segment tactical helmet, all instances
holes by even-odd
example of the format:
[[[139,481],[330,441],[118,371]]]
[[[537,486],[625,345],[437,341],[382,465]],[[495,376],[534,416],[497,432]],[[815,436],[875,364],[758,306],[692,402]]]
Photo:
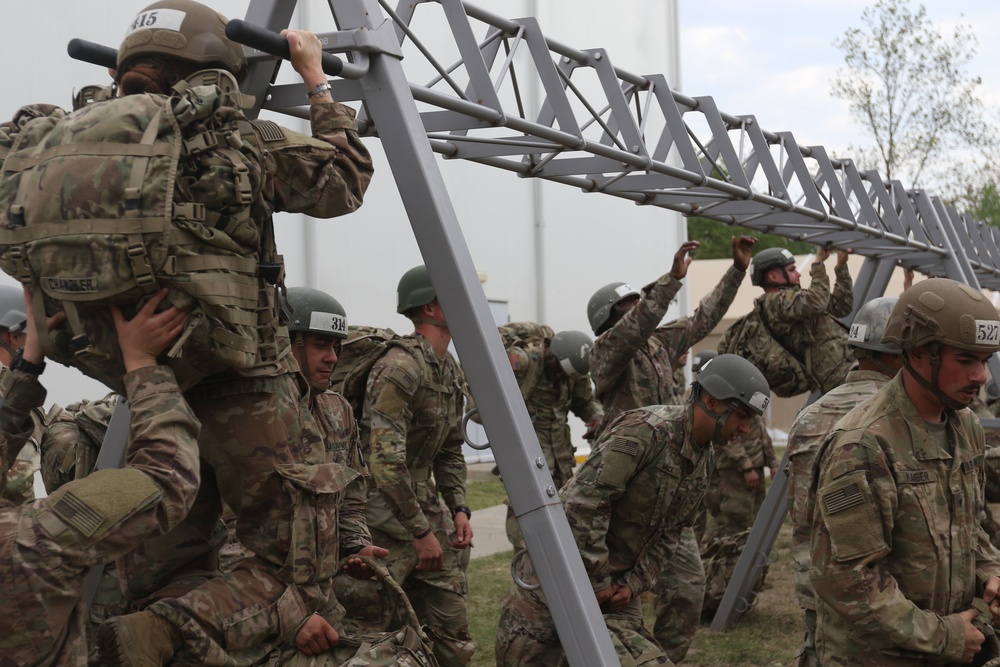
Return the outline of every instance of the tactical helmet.
[[[293,287],[287,289],[287,297],[282,299],[282,306],[289,320],[288,327],[289,332],[310,332],[338,338],[345,338],[349,335],[346,311],[336,299],[322,291],[305,287]]]
[[[904,350],[910,350],[929,343],[941,343],[972,352],[991,353],[1000,350],[1000,316],[992,304],[978,291],[966,285],[947,278],[935,278],[919,282],[903,292],[892,310],[882,340],[884,344],[896,344]]]
[[[550,349],[559,361],[561,367],[567,375],[574,377],[586,375],[589,371],[589,352],[593,345],[592,339],[584,332],[572,331],[562,331],[554,335],[550,342]]]
[[[247,72],[247,60],[242,46],[228,38],[225,33],[227,19],[211,8],[192,0],[160,0],[148,6],[135,17],[127,31],[118,51],[117,66],[118,78],[131,67],[132,63],[140,57],[159,56],[190,63],[201,69],[218,68],[232,73],[239,82]]]
[[[397,288],[397,313],[405,314],[412,309],[431,303],[436,299],[436,292],[425,264],[408,270],[400,279]]]
[[[870,300],[859,309],[854,318],[849,331],[848,343],[854,347],[877,352],[892,354],[902,354],[899,345],[895,343],[883,342],[883,338],[890,315],[899,298],[894,296],[884,296]]]
[[[693,384],[702,388],[715,399],[722,401],[735,401],[745,406],[758,415],[763,414],[770,401],[770,388],[763,374],[749,361],[737,355],[731,354],[721,354],[707,361],[696,375]]]
[[[794,257],[786,248],[766,248],[757,253],[753,258],[750,269],[751,279],[752,286],[762,286],[763,282],[764,276],[770,269],[777,267],[784,267],[795,263]]]
[[[712,350],[704,350],[695,354],[692,364],[692,372],[696,374],[701,370],[708,361],[718,356],[718,353]]]
[[[22,289],[10,286],[0,286],[0,329],[8,330],[14,335],[19,335],[24,332],[27,318],[25,312],[24,293]]]
[[[588,318],[595,335],[600,335],[609,319],[612,308],[623,300],[631,296],[639,296],[639,292],[626,283],[622,282],[614,282],[606,285],[596,291],[590,299],[588,305]]]

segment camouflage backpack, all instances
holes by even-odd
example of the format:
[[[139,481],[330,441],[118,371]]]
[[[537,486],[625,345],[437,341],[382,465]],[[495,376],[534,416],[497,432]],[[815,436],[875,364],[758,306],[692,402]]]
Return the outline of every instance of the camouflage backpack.
[[[261,196],[261,138],[279,130],[271,123],[247,120],[239,108],[240,95],[231,74],[207,69],[175,85],[170,95],[139,94],[89,103],[71,114],[53,106],[23,107],[12,123],[0,127],[0,269],[36,291],[34,316],[41,331],[44,316],[64,309],[68,324],[41,340],[47,357],[77,368],[120,393],[123,370],[109,304],[121,305],[127,318],[160,288],[169,288],[167,301],[189,314],[188,326],[167,354],[182,386],[191,386],[207,374],[251,369],[276,355],[277,312],[272,286],[281,280],[281,261],[276,252],[268,207]]]
[[[350,325],[348,329],[348,337],[343,341],[334,372],[331,377],[331,389],[343,395],[352,406],[356,420],[361,424],[368,376],[375,363],[394,345],[400,346],[412,351],[417,342],[395,333],[392,329],[367,326]],[[414,354],[423,371],[424,360],[422,354]]]
[[[308,657],[293,649],[276,649],[265,665],[272,667],[436,667],[438,663],[432,651],[432,638],[428,628],[423,628],[407,596],[382,563],[364,556],[353,556],[364,561],[375,575],[370,580],[356,580],[341,570],[347,559],[342,559],[337,574],[333,579],[333,590],[336,598],[344,607],[346,612],[341,626],[337,628],[340,636],[337,646],[328,652]]]
[[[705,573],[705,594],[702,609],[702,620],[711,621],[719,607],[728,585],[750,534],[750,528],[738,534],[716,538],[706,545],[701,552]],[[751,607],[756,599],[756,595],[763,587],[768,568],[766,562],[752,588]]]
[[[505,350],[509,351],[511,347],[517,347],[541,350],[546,340],[550,340],[556,335],[551,327],[533,322],[512,322],[498,327],[498,332]],[[527,376],[518,378],[520,393],[526,399],[531,395],[535,388],[542,372],[541,365],[533,365],[534,372]]]
[[[817,388],[819,384],[808,370],[807,365],[779,341],[763,318],[760,307],[756,305],[751,312],[737,320],[723,335],[718,345],[718,353],[723,354],[736,354],[752,362],[763,374],[774,394],[783,397],[794,396]]]

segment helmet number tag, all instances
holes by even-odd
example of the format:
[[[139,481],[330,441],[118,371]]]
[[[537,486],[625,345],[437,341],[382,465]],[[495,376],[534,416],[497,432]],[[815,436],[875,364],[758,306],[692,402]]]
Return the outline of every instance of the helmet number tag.
[[[767,409],[770,401],[770,397],[765,395],[761,392],[758,391],[753,394],[748,402],[750,406],[758,410],[762,413]]]
[[[615,290],[616,295],[620,297],[632,293],[636,291],[628,284],[626,283],[617,287]]]
[[[317,331],[324,331],[345,336],[348,334],[346,318],[341,315],[333,313],[315,311],[311,313],[310,322],[310,330]]]
[[[996,345],[1000,344],[1000,322],[993,320],[975,320],[976,339],[975,344],[981,344]]]
[[[850,330],[849,337],[850,341],[864,342],[866,339],[868,325],[860,324],[853,324]]]
[[[126,34],[142,29],[154,29],[179,31],[186,16],[186,12],[179,10],[162,8],[141,12],[135,17]]]

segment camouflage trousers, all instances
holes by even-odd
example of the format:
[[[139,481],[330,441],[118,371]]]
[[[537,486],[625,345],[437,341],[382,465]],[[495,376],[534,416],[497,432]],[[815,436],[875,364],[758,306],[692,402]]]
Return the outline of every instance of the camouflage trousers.
[[[717,469],[713,472],[712,479],[706,491],[704,502],[708,513],[708,524],[704,539],[706,544],[715,539],[720,539],[739,534],[752,527],[757,513],[762,505],[765,497],[764,480],[764,468],[760,467],[753,470],[758,474],[760,483],[756,489],[752,490],[747,489],[742,470],[730,469]]]
[[[459,667],[469,664],[476,649],[468,628],[468,616],[466,600],[468,593],[466,573],[470,556],[470,549],[453,549],[449,543],[456,538],[454,524],[446,512],[425,512],[443,551],[444,567],[435,571],[416,570],[418,561],[412,540],[401,540],[370,525],[372,543],[389,550],[389,555],[380,560],[405,592],[434,645],[434,655],[442,667]]]
[[[542,666],[549,667],[564,666],[567,662],[552,619],[539,591],[531,592],[514,589],[507,593],[502,602],[502,610],[498,626],[495,647],[495,660],[498,667]],[[618,613],[606,613],[604,618],[621,665],[625,667],[673,664],[644,627],[642,621],[641,603],[638,597],[634,597],[629,607]]]
[[[670,560],[665,564],[653,588],[656,598],[653,636],[668,657],[674,662],[679,662],[685,657],[698,629],[705,594],[706,578],[698,544],[693,528],[689,526],[682,529],[680,539]]]

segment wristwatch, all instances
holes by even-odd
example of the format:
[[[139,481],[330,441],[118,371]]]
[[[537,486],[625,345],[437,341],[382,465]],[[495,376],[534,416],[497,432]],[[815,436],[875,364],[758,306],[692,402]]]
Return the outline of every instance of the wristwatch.
[[[10,362],[9,368],[14,371],[19,371],[38,376],[42,374],[46,366],[46,362],[35,363],[27,361],[23,357],[23,347],[17,349]]]
[[[471,519],[471,515],[472,511],[469,507],[464,505],[460,505],[455,507],[453,511],[453,517],[457,515],[460,512],[465,513],[468,518]]]

